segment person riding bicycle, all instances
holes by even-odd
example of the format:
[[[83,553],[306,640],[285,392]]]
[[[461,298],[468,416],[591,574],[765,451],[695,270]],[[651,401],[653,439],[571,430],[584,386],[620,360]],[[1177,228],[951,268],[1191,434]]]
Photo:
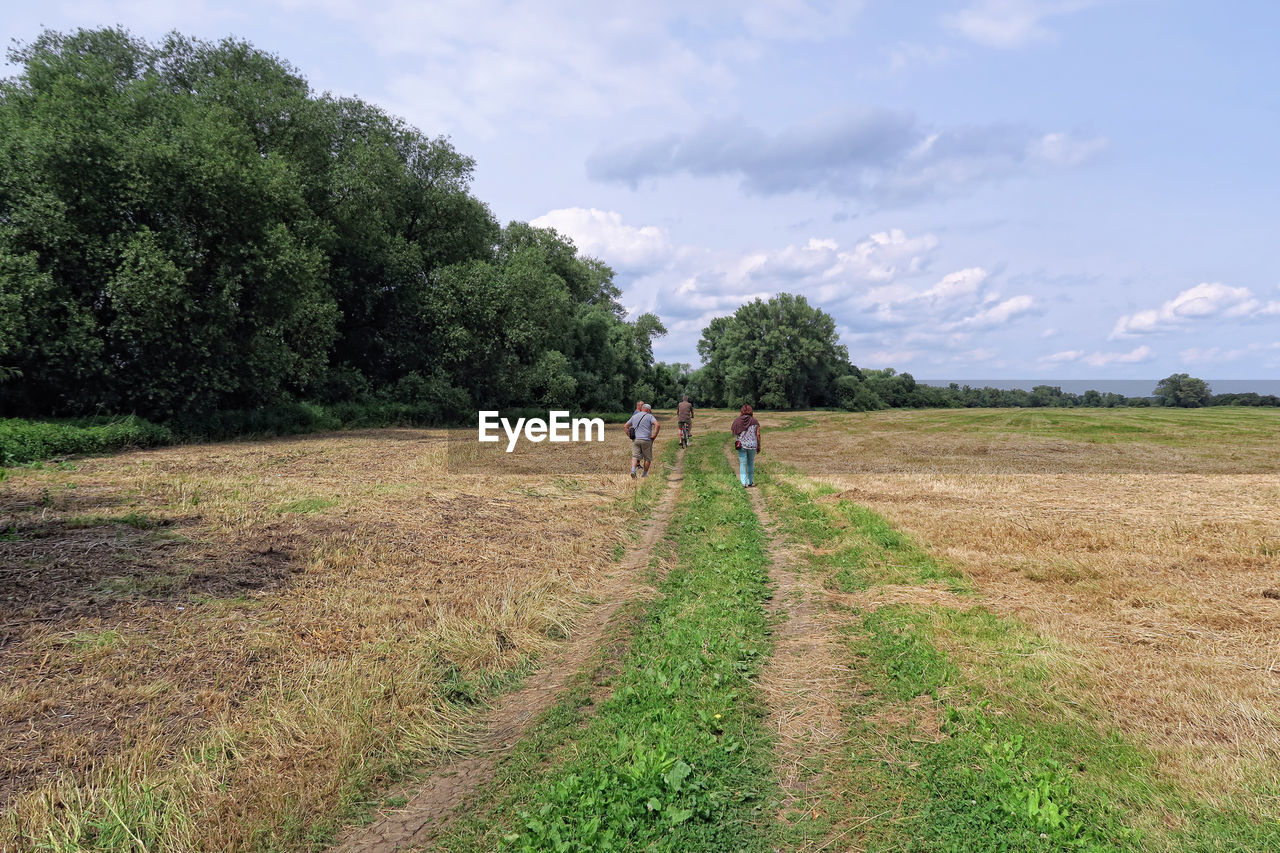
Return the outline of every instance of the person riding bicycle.
[[[688,394],[682,396],[681,402],[677,405],[677,418],[679,431],[683,439],[683,443],[687,446],[689,444],[694,412],[692,404],[689,401]]]

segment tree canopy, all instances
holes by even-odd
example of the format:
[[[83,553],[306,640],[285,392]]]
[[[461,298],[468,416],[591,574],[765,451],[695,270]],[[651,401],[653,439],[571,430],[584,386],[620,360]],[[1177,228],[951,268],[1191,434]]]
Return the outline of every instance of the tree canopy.
[[[748,403],[768,408],[794,408],[831,405],[835,398],[834,379],[848,372],[848,351],[838,341],[834,318],[820,309],[809,305],[805,297],[782,293],[766,301],[758,299],[744,305],[729,317],[715,318],[704,330],[697,348],[705,363],[701,372],[699,391],[704,400],[732,406]]]
[[[1208,405],[1212,396],[1210,388],[1205,380],[1193,377],[1185,373],[1171,375],[1159,381],[1154,391],[1155,396],[1161,399],[1165,406],[1194,408]]]
[[[290,64],[243,41],[202,42],[174,34],[153,45],[117,28],[46,33],[9,53],[19,73],[0,83],[0,408],[10,414],[55,415],[127,412],[162,418],[306,399],[337,401],[373,396],[438,401],[441,410],[483,406],[548,404],[620,409],[653,369],[652,338],[666,331],[652,314],[626,323],[611,270],[553,231],[514,222],[503,228],[470,189],[474,163],[443,137],[430,137],[365,101],[316,94]]]

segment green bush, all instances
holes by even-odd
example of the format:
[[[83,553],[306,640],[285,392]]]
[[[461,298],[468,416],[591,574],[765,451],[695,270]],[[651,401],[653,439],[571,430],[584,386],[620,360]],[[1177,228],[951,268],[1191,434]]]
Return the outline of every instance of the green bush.
[[[0,465],[18,465],[70,454],[99,453],[134,447],[148,447],[174,443],[174,433],[166,426],[156,424],[135,416],[114,419],[94,418],[77,421],[40,422],[18,419],[0,419]]]
[[[71,454],[104,453],[123,449],[160,446],[182,441],[221,441],[235,438],[292,435],[335,430],[404,427],[474,426],[472,405],[465,391],[440,383],[436,376],[426,379],[412,373],[395,386],[401,399],[355,400],[324,405],[296,402],[249,410],[224,410],[201,416],[187,416],[160,425],[136,416],[96,417],[62,421],[35,421],[20,419],[0,419],[0,466],[19,465]],[[545,408],[502,409],[503,416],[513,419],[548,416]],[[624,423],[630,413],[610,412],[576,415],[603,418],[606,423]]]
[[[885,408],[885,403],[867,384],[856,376],[851,374],[838,377],[835,381],[835,393],[837,404],[842,408],[849,411],[871,411]]]

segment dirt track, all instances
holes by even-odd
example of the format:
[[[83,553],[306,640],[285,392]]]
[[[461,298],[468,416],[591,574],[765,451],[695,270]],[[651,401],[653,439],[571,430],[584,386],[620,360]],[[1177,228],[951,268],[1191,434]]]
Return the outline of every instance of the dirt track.
[[[839,746],[844,733],[840,704],[848,699],[848,668],[840,662],[829,608],[824,601],[826,591],[798,565],[805,557],[797,546],[787,543],[758,488],[748,490],[755,511],[769,535],[770,575],[776,587],[768,609],[777,621],[773,630],[775,648],[758,681],[770,714],[769,726],[776,734],[775,750],[778,779],[783,794],[777,817],[786,821],[789,815],[810,808],[811,793],[821,784],[822,766],[831,751]],[[738,461],[728,446],[725,453],[731,468],[736,471]]]
[[[621,606],[649,589],[640,579],[669,523],[680,483],[683,479],[681,454],[667,476],[668,486],[637,544],[595,593],[601,602],[584,615],[571,639],[517,690],[503,697],[495,708],[485,714],[471,750],[467,754],[440,765],[404,807],[385,814],[369,826],[350,829],[341,835],[330,853],[395,853],[422,848],[432,842],[453,821],[457,809],[479,785],[492,778],[503,755],[520,739],[530,722],[550,707],[599,646]]]

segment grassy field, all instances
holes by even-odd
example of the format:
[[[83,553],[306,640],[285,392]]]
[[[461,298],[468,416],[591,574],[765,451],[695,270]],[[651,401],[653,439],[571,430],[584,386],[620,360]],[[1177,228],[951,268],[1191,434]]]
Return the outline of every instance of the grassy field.
[[[579,678],[505,750],[494,774],[456,806],[461,817],[436,843],[445,850],[1280,850],[1280,415],[1266,410],[1017,410],[765,414],[759,502],[735,484],[724,450],[730,412],[701,412],[664,542],[654,557],[651,598],[636,599]],[[9,470],[0,485],[0,850],[325,850],[341,825],[403,810],[417,778],[477,736],[478,714],[554,654],[654,508],[676,455],[670,443],[649,481],[626,478],[626,442],[534,450],[511,458],[444,431],[375,430],[265,441],[164,448]]]
[[[865,416],[811,415],[808,427],[778,435],[769,452],[793,466],[805,496],[833,514],[819,525],[883,538],[881,528],[902,532],[914,551],[963,578],[968,594],[944,577],[929,578],[918,555],[871,559],[865,544],[845,550],[818,543],[815,568],[844,605],[875,616],[862,654],[883,657],[891,677],[900,658],[913,659],[919,648],[891,649],[898,636],[925,637],[944,667],[908,689],[932,692],[952,678],[972,685],[1002,712],[1037,726],[1063,727],[1056,752],[1089,765],[1089,749],[1113,736],[1126,747],[1092,763],[1098,802],[1124,802],[1125,825],[1144,831],[1138,849],[1269,849],[1280,840],[1280,668],[1280,536],[1279,417],[1270,412],[1235,410],[1161,411],[889,412]],[[1186,834],[1207,826],[1204,839]]]
[[[629,542],[629,528],[648,511],[658,484],[602,472],[626,470],[624,442],[587,446],[574,458],[551,452],[500,475],[473,463],[460,473],[449,457],[450,439],[445,432],[383,430],[256,442],[174,447],[9,471],[0,486],[0,757],[0,849],[277,850],[319,847],[334,828],[359,813],[385,782],[450,747],[484,697],[508,684],[568,629],[595,581]]]

